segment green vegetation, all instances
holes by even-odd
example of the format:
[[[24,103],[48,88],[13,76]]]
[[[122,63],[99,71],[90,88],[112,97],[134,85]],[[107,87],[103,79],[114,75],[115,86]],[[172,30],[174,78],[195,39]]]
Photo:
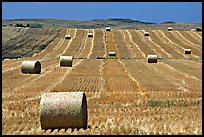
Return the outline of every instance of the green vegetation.
[[[197,33],[198,32],[201,32],[203,30],[200,28],[196,28]]]
[[[116,107],[116,103],[112,101],[110,103],[110,108],[115,108]]]
[[[161,102],[156,100],[152,100],[148,102],[148,106],[152,107],[156,107],[161,106]]]
[[[24,27],[25,28],[26,27],[30,27],[30,24],[25,25],[25,26],[21,23],[20,24],[16,24],[15,27]]]
[[[180,102],[176,102],[176,103],[169,100],[168,100],[164,102],[156,100],[151,100],[149,101],[148,101],[147,105],[150,107],[168,107],[169,108],[175,106],[196,106],[200,104],[200,101],[186,102],[187,101]]]
[[[41,24],[30,24],[30,28],[43,28],[43,25]]]

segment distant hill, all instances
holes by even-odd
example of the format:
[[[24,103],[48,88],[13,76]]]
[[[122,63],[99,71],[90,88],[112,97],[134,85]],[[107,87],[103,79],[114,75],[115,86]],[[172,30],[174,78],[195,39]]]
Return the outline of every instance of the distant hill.
[[[6,20],[2,20],[2,24],[8,25],[11,24],[15,25],[16,24],[21,23],[26,25],[27,24],[32,24],[30,25],[37,24],[41,24],[43,28],[44,27],[62,27],[79,28],[88,28],[86,29],[93,28],[103,28],[106,26],[120,27],[123,26],[131,26],[141,24],[156,24],[154,23],[148,22],[144,22],[136,20],[127,19],[119,18],[112,18],[110,19],[96,19],[88,21],[73,20],[69,20],[53,19],[18,19]]]
[[[163,24],[167,24],[176,23],[172,21],[167,21],[165,22],[160,23]]]
[[[160,23],[145,22],[137,20],[135,20],[124,18],[117,18],[103,19],[85,20],[73,20],[53,19],[45,18],[43,19],[14,19],[10,20],[4,19],[2,21],[2,25],[5,26],[13,26],[13,27],[17,24],[21,24],[25,25],[30,24],[28,25],[32,28],[37,28],[56,27],[76,28],[89,29],[99,29],[104,28],[107,26],[111,27],[113,29],[165,29],[169,26],[173,27],[174,29],[181,30],[188,30],[192,28],[201,27],[202,29],[202,23],[177,23],[172,21],[168,21]]]

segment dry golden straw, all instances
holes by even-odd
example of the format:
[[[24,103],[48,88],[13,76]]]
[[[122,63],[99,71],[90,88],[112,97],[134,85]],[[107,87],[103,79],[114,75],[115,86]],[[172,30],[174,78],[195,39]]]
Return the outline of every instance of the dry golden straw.
[[[40,117],[41,129],[60,129],[65,128],[63,129],[72,128],[82,128],[86,129],[87,127],[87,118],[88,120],[87,111],[87,105],[86,96],[84,92],[50,92],[42,94],[40,104]]]

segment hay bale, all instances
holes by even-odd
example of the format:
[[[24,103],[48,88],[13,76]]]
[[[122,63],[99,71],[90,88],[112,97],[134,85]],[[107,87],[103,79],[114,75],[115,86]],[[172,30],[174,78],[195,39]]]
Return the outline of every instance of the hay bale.
[[[184,49],[184,54],[191,54],[191,49]]]
[[[36,74],[40,74],[41,72],[41,63],[38,61],[23,61],[21,64],[21,72],[23,73]]]
[[[72,67],[73,57],[71,56],[60,56],[60,66],[63,66]]]
[[[172,31],[173,30],[172,27],[168,27],[168,31]]]
[[[144,32],[144,36],[149,36],[149,32]]]
[[[111,56],[116,56],[116,52],[109,52],[108,55]]]
[[[87,105],[86,96],[84,92],[50,92],[42,94],[40,102],[40,117],[41,129],[60,129],[65,128],[63,129],[72,128],[82,128],[86,129],[87,127],[87,121],[88,117],[87,112]]]
[[[71,36],[69,35],[65,35],[65,39],[71,39]]]
[[[195,32],[196,30],[195,29],[191,29],[191,31]]]
[[[111,28],[110,27],[106,27],[106,31],[111,31]]]
[[[149,55],[147,56],[148,62],[149,63],[157,63],[158,56],[156,55]]]
[[[88,33],[88,37],[93,37],[93,33]]]

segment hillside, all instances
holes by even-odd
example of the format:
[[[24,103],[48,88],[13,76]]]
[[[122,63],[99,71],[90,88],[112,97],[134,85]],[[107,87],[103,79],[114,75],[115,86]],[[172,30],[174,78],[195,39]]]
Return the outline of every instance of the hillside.
[[[13,24],[13,26],[16,24],[21,23],[27,25],[25,24],[36,25],[42,25],[39,27],[58,27],[75,28],[90,29],[103,28],[107,26],[109,26],[113,29],[165,29],[169,26],[171,26],[175,29],[180,30],[190,30],[191,28],[200,27],[202,28],[202,23],[193,24],[189,23],[177,23],[169,21],[168,22],[160,23],[143,22],[143,21],[129,19],[117,18],[113,18],[111,19],[97,19],[88,21],[72,20],[51,19],[20,19],[6,20],[2,20],[2,24],[7,25],[5,26],[10,26],[10,24]]]

